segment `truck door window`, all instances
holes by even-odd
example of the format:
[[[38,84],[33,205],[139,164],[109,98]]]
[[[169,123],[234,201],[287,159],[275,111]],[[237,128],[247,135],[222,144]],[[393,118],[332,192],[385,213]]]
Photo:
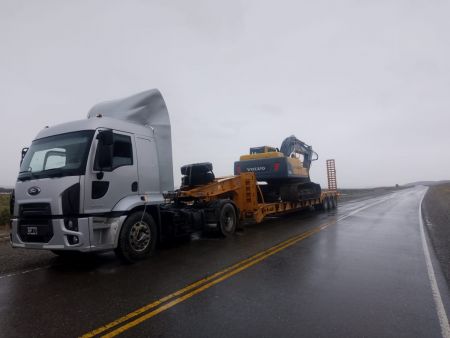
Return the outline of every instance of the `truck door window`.
[[[133,165],[133,155],[131,137],[126,135],[119,134],[113,133],[113,146],[112,150],[113,154],[112,164],[112,168],[111,168],[106,171],[112,171],[117,168],[122,166]],[[100,145],[97,148],[95,161],[94,162],[94,170],[100,170],[99,161],[99,152],[101,149]]]
[[[132,145],[130,136],[123,135],[119,134],[114,134],[113,153],[113,170],[121,166],[129,165],[133,165]]]

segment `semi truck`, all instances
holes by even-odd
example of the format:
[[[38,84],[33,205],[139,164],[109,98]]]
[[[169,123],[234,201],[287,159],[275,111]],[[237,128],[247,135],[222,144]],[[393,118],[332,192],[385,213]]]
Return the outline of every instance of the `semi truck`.
[[[337,191],[321,191],[317,194],[286,200],[266,195],[262,186],[268,182],[259,182],[255,173],[250,170],[242,170],[229,177],[215,178],[211,162],[186,165],[181,168],[182,178],[181,187],[175,191],[173,175],[171,129],[168,110],[162,95],[156,88],[122,99],[104,102],[96,105],[90,110],[86,119],[60,124],[42,129],[28,148],[23,148],[20,169],[11,200],[11,227],[10,240],[12,247],[17,248],[50,250],[59,255],[77,252],[95,252],[113,250],[123,260],[130,262],[145,258],[153,253],[158,242],[200,231],[215,231],[225,237],[233,235],[237,228],[247,222],[262,222],[266,216],[307,208],[328,209],[337,207]]]

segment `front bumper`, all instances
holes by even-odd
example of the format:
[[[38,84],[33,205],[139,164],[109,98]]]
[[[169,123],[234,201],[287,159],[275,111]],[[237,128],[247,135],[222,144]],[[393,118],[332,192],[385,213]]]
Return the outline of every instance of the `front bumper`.
[[[12,219],[11,226],[11,234],[10,239],[12,247],[17,248],[52,250],[67,250],[85,252],[101,251],[114,249],[117,245],[118,235],[125,216],[113,218],[99,217],[90,217],[78,218],[78,230],[74,231],[68,230],[65,225],[63,219],[53,219],[49,220],[51,225],[53,234],[49,240],[45,242],[33,242],[33,236],[21,236],[19,229],[19,219]],[[77,237],[77,243],[73,241],[74,236]],[[31,224],[26,226],[32,226]]]

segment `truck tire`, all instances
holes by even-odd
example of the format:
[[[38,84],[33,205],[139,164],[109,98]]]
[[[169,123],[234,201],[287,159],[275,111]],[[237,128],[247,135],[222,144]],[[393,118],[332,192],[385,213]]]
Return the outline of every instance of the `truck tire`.
[[[335,204],[334,197],[329,197],[329,202],[330,208],[329,208],[330,210],[335,209]]]
[[[334,209],[333,198],[331,197],[326,198],[328,199],[328,210],[330,210]]]
[[[322,205],[322,208],[324,211],[328,211],[330,208],[330,202],[328,197],[325,197],[322,203],[323,207]]]
[[[219,212],[218,229],[221,235],[225,237],[229,237],[234,234],[237,226],[237,218],[236,211],[234,207],[231,203],[227,202],[227,203],[222,204]]]
[[[118,245],[115,251],[116,255],[122,260],[128,263],[132,263],[136,261],[141,260],[151,255],[154,251],[156,247],[157,235],[157,228],[152,216],[141,211],[129,215],[122,226],[118,241]]]

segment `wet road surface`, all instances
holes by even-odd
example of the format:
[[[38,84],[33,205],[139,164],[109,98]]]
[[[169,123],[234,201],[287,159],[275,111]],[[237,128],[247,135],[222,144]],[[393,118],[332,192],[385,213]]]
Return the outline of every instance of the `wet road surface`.
[[[418,337],[448,337],[448,290],[437,264],[432,264],[432,278],[426,258],[419,219],[419,207],[425,188],[413,188],[384,196],[341,204],[339,209],[326,213],[305,212],[268,220],[262,224],[247,226],[244,231],[229,239],[201,238],[163,248],[151,259],[130,266],[119,263],[111,253],[69,260],[53,259],[50,266],[0,276],[0,337],[42,337],[119,335],[129,337]],[[433,287],[433,279],[438,287],[438,295]]]

